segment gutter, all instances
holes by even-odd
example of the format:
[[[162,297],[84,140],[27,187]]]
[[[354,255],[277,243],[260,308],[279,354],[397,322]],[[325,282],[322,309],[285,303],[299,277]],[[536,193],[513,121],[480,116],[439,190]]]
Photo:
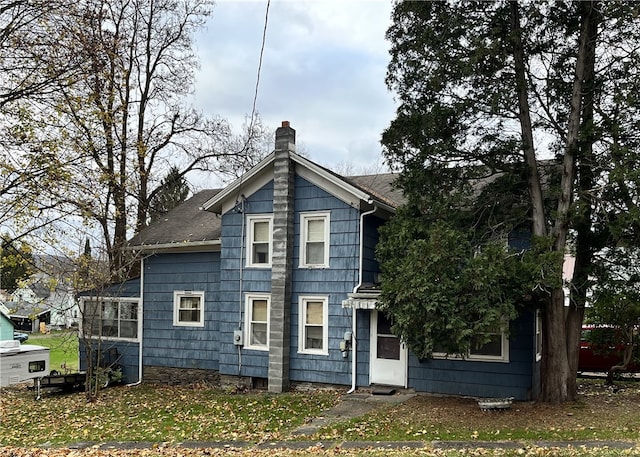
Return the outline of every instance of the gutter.
[[[187,251],[194,250],[202,251],[198,248],[206,247],[217,248],[221,247],[221,240],[216,240],[199,241],[191,242],[193,241],[178,242],[162,243],[145,245],[129,246],[122,248],[127,251],[152,252],[171,250]]]
[[[363,265],[364,243],[364,217],[373,214],[378,210],[377,204],[371,199],[369,199],[368,203],[373,203],[373,209],[362,213],[360,217],[360,243],[359,250],[360,248],[359,259],[359,283],[353,288],[353,293],[356,293],[358,289],[362,286],[363,280]],[[348,395],[356,391],[357,366],[357,339],[356,335],[357,323],[357,310],[352,307],[352,364],[351,368],[352,376],[352,381],[351,388],[347,393]]]

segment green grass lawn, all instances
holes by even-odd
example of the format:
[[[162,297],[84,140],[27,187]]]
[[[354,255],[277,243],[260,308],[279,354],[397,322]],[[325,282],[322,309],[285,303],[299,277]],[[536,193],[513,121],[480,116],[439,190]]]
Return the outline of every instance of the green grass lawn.
[[[50,348],[50,370],[56,370],[62,373],[65,373],[65,366],[67,371],[78,371],[79,367],[79,351],[77,331],[53,331],[48,334],[30,334],[28,340],[23,344],[29,344],[38,345]]]
[[[19,450],[45,445],[57,447],[82,442],[142,441],[158,443],[156,449],[143,455],[174,456],[228,455],[241,456],[284,455],[299,456],[324,455],[400,456],[419,455],[439,457],[444,456],[611,456],[638,455],[638,447],[633,450],[564,448],[545,449],[534,446],[537,441],[624,440],[640,445],[640,382],[618,383],[619,390],[613,391],[603,386],[601,381],[585,381],[578,401],[560,405],[550,405],[528,402],[515,402],[510,410],[498,412],[482,412],[472,399],[420,395],[400,405],[383,405],[361,418],[340,421],[320,430],[315,436],[301,438],[311,443],[311,449],[285,451],[273,449],[269,452],[250,448],[242,451],[169,449],[163,446],[187,441],[268,443],[299,440],[291,432],[311,418],[323,416],[325,410],[338,403],[344,391],[334,390],[289,393],[276,395],[263,392],[236,394],[202,385],[184,386],[117,386],[103,390],[95,402],[88,403],[83,392],[61,395],[47,392],[40,401],[34,401],[33,392],[23,387],[0,390],[0,455],[22,455]],[[463,451],[432,449],[427,445],[424,449],[374,450],[324,449],[313,444],[322,441],[338,443],[345,440],[356,441],[465,441],[478,447]],[[482,441],[523,441],[527,445],[520,449],[484,449]],[[87,450],[72,455],[108,455],[126,456],[141,455],[136,451],[116,451],[100,454]],[[68,455],[49,450],[39,450],[37,456]]]

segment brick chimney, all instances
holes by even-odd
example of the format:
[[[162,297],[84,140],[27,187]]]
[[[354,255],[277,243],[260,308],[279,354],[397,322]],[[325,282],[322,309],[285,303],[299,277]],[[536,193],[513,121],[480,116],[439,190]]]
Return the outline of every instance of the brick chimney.
[[[280,393],[289,389],[290,352],[290,335],[292,284],[294,205],[294,168],[290,158],[290,153],[295,152],[295,130],[291,128],[288,121],[284,121],[276,131],[274,167],[273,212],[273,245],[270,320],[268,386],[269,392]]]

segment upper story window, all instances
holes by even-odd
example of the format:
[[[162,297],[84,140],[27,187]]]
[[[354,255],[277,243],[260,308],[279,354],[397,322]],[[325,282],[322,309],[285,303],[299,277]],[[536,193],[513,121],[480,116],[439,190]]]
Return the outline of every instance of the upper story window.
[[[319,297],[309,296],[299,298],[299,331],[298,352],[304,353],[328,355],[328,297]]]
[[[245,327],[247,332],[245,341],[248,349],[268,350],[269,344],[269,326],[270,298],[270,294],[248,294],[246,297],[246,310],[245,314],[246,320]]]
[[[173,322],[174,326],[181,326],[204,327],[204,291],[174,291],[174,317]]]
[[[330,212],[314,212],[312,213],[301,213],[300,226],[300,267],[313,268],[329,268],[329,238],[330,216]]]
[[[247,244],[248,248],[247,261],[247,266],[256,267],[271,267],[272,224],[272,216],[268,215],[250,215],[247,217],[248,235],[248,239]]]
[[[138,314],[139,308],[137,299],[121,299],[99,300],[85,299],[83,303],[82,328],[83,334],[87,336],[122,339],[136,339],[138,336]]]

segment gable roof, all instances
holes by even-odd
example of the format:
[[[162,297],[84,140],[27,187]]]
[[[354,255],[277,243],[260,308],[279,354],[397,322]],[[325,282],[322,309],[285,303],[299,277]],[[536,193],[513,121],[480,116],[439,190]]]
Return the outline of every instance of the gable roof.
[[[11,322],[15,327],[15,325],[11,319],[9,309],[2,303],[0,303],[0,318],[4,318],[5,320]]]
[[[170,249],[174,251],[179,250],[186,252],[206,249],[220,250],[221,220],[219,215],[234,207],[241,195],[249,196],[273,179],[273,162],[276,154],[272,153],[238,179],[223,189],[203,190],[170,211],[160,220],[145,228],[128,242],[128,249],[157,252]],[[296,173],[350,205],[363,210],[372,209],[374,205],[390,214],[405,201],[401,191],[392,185],[398,175],[390,173],[344,177],[301,156],[290,152],[290,157],[294,164]]]

